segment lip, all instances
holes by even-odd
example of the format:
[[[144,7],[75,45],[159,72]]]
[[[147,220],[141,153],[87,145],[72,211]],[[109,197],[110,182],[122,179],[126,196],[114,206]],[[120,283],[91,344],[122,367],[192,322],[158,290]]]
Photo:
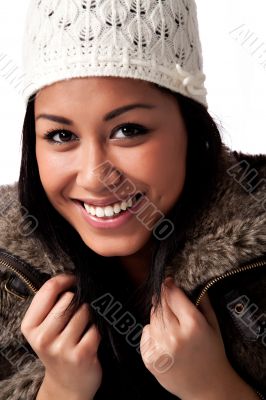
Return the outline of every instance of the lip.
[[[79,201],[83,203],[85,203],[92,206],[99,206],[103,207],[115,204],[115,203],[119,203],[123,201],[127,201],[131,198],[132,198],[137,194],[142,192],[137,191],[136,193],[126,197],[122,198],[115,197],[111,197],[104,199],[92,199],[86,198],[72,199],[75,201]]]
[[[85,209],[80,202],[75,200],[73,201],[81,215],[91,226],[95,228],[112,229],[117,228],[121,226],[134,217],[135,213],[142,207],[143,203],[144,200],[145,202],[145,194],[142,199],[140,201],[139,200],[135,206],[128,209],[121,214],[114,218],[103,219],[95,216],[90,215]],[[134,210],[134,213],[130,212],[130,210]]]

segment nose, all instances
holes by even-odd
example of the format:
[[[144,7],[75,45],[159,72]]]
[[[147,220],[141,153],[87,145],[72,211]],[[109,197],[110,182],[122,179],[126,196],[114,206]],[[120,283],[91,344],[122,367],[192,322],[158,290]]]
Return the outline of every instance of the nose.
[[[90,144],[90,145],[82,149],[80,154],[78,170],[76,180],[77,185],[83,188],[87,191],[91,193],[102,193],[106,190],[112,190],[121,183],[122,173],[118,169],[108,157],[106,153],[101,144]]]

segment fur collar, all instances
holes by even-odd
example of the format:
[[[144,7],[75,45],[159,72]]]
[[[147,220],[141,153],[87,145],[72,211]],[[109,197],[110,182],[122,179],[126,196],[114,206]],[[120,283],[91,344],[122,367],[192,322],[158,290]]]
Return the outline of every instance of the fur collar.
[[[218,177],[215,189],[208,205],[197,215],[194,225],[187,233],[187,239],[183,251],[174,256],[168,267],[169,273],[175,276],[176,283],[186,291],[190,291],[219,275],[264,254],[266,250],[266,155],[250,155],[234,152],[223,146],[223,165]],[[26,227],[26,222],[35,223],[34,218],[25,212],[24,218],[20,216],[17,189],[17,183],[10,185],[4,185],[0,187],[0,247],[20,257],[41,271],[54,275],[74,268],[73,264],[65,254],[54,255],[47,252],[33,234],[28,235],[29,231]]]
[[[192,291],[197,287],[205,284],[210,280],[261,256],[265,255],[266,251],[266,155],[249,155],[241,153],[233,152],[224,146],[223,151],[223,164],[218,177],[215,189],[209,202],[197,217],[193,226],[187,234],[187,239],[183,251],[174,256],[168,268],[170,274],[174,276],[176,284],[188,292]]]

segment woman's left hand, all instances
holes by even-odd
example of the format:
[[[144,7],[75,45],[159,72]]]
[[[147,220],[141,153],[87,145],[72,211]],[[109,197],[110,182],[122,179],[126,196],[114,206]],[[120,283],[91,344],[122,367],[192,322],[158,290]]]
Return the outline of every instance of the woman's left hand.
[[[216,316],[206,294],[200,306],[201,313],[188,298],[181,289],[177,287],[169,277],[166,282],[167,286],[163,284],[162,291],[162,307],[155,312],[153,306],[151,310],[150,323],[144,327],[140,344],[141,355],[144,363],[147,368],[165,389],[184,400],[195,399],[227,398],[220,396],[218,391],[222,389],[224,397],[226,383],[231,386],[233,380],[239,378],[231,366],[226,356],[223,342]]]

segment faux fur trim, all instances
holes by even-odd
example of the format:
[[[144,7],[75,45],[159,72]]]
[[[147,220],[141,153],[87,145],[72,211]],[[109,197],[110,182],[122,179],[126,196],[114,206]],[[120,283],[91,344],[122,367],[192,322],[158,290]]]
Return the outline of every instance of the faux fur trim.
[[[247,155],[240,153],[232,152],[224,146],[223,153],[223,164],[217,180],[216,186],[209,202],[205,207],[196,217],[192,228],[186,232],[187,238],[184,248],[180,253],[175,255],[168,267],[168,271],[175,277],[176,284],[188,292],[205,283],[209,280],[264,254],[266,249],[266,155]],[[53,275],[66,271],[73,270],[74,266],[64,253],[56,256],[45,250],[43,246],[34,235],[25,235],[25,217],[21,217],[17,189],[17,183],[0,187],[0,246],[15,255],[20,257],[40,271]],[[40,360],[37,358],[30,366],[24,365],[9,379],[0,381],[1,400],[34,400],[44,375],[44,368]],[[20,326],[23,316],[29,305],[29,301],[19,300],[6,293],[0,281],[0,326],[5,326],[0,333],[0,339],[1,347],[15,346],[16,341],[26,346],[25,340],[20,331]]]
[[[221,275],[266,253],[266,155],[249,155],[230,151],[228,148],[224,147],[224,165],[219,174],[215,189],[209,203],[197,217],[193,226],[187,234],[187,239],[183,251],[174,256],[168,268],[169,274],[174,276],[176,285],[189,292],[202,285],[211,279]]]
[[[1,400],[35,400],[40,387],[44,378],[45,370],[44,366],[37,357],[33,362],[25,364],[18,372],[13,375],[8,379],[0,381],[0,386]]]
[[[264,254],[266,250],[266,155],[251,155],[235,152],[224,146],[223,151],[223,165],[219,173],[215,189],[209,202],[201,213],[197,215],[192,229],[187,232],[187,239],[183,250],[174,256],[168,267],[168,272],[175,277],[176,284],[185,290],[190,291],[219,275]],[[75,269],[73,264],[63,252],[59,257],[47,252],[34,235],[24,236],[21,227],[25,222],[20,214],[17,190],[17,182],[12,185],[0,186],[0,246],[20,257],[34,266],[39,270],[54,275],[58,273]]]
[[[18,197],[18,182],[10,185],[4,185],[0,186],[0,247],[5,249],[14,255],[19,257],[33,266],[38,270],[53,275],[67,271],[72,271],[75,267],[69,258],[64,252],[55,255],[48,251],[46,249],[42,243],[38,240],[34,234],[34,228],[38,223],[35,217],[30,215],[28,211],[23,209],[23,216],[21,215],[20,208],[20,203]]]

